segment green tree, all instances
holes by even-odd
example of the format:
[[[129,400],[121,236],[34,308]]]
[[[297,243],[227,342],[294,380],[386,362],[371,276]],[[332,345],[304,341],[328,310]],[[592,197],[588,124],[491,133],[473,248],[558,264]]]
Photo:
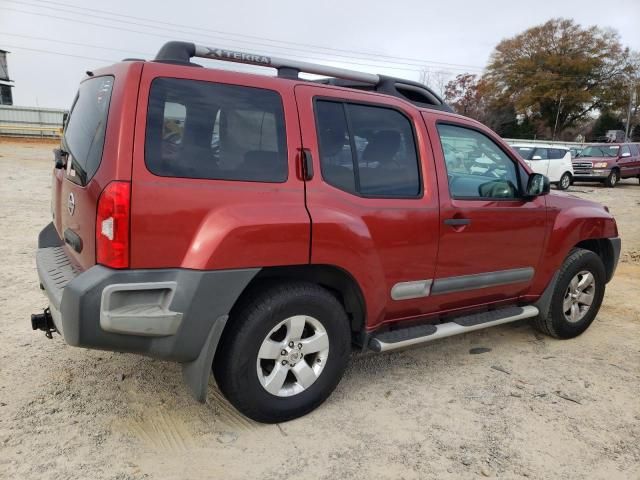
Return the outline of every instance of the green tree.
[[[493,53],[484,80],[497,100],[504,105],[512,105],[517,113],[542,124],[549,131],[561,132],[566,128],[575,126],[599,110],[611,110],[622,107],[629,83],[637,68],[633,61],[633,56],[629,49],[622,46],[616,32],[595,27],[585,28],[568,19],[552,19],[544,24],[531,28],[512,38],[501,41]]]
[[[493,92],[487,82],[477,75],[466,73],[458,75],[446,84],[444,91],[444,100],[458,113],[476,119],[487,125],[503,137],[516,138],[526,138],[533,137],[535,133],[535,127],[526,115],[518,115],[513,105],[497,101]]]

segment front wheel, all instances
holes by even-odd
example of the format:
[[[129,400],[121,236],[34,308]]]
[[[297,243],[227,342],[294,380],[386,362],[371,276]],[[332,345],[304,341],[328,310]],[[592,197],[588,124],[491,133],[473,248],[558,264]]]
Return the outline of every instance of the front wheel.
[[[542,312],[534,321],[535,326],[544,333],[554,337],[564,339],[576,337],[585,331],[594,320],[600,308],[605,290],[605,269],[601,258],[592,251],[581,249],[575,249],[567,258],[561,268],[555,285],[555,289],[547,312]]]
[[[558,189],[561,190],[567,190],[571,184],[572,182],[572,177],[570,173],[569,172],[565,172],[561,177],[559,182],[558,183]]]
[[[608,176],[605,181],[605,186],[610,187],[608,188],[613,188],[616,186],[620,179],[619,172],[615,169],[613,169]]]
[[[310,412],[326,400],[340,380],[348,363],[351,347],[351,335],[349,322],[343,307],[333,294],[318,285],[306,283],[287,283],[261,289],[252,299],[232,314],[214,362],[214,374],[221,391],[234,406],[246,416],[259,422],[274,423],[291,420]]]

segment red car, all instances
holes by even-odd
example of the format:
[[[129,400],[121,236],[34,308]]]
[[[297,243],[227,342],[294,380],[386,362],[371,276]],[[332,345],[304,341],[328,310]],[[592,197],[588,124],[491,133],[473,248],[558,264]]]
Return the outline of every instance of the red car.
[[[428,87],[406,80],[171,41],[162,48],[154,61],[129,60],[90,73],[81,84],[56,155],[52,191],[52,222],[40,232],[36,267],[50,307],[32,317],[32,328],[61,333],[68,345],[138,353],[182,363],[185,381],[197,399],[204,402],[210,371],[231,403],[246,416],[265,423],[297,418],[319,406],[339,383],[353,348],[383,352],[521,319],[531,319],[538,328],[556,338],[572,338],[584,332],[595,318],[619,258],[620,244],[615,220],[604,206],[550,191],[547,178],[531,171],[497,135],[476,121],[452,113]],[[193,56],[273,67],[278,71],[276,78],[197,67]],[[313,82],[298,78],[301,71],[332,78]]]
[[[634,143],[607,143],[589,145],[584,148],[577,158],[573,159],[574,180],[581,182],[601,182],[609,188],[614,188],[621,179],[632,178],[640,178],[640,144]]]

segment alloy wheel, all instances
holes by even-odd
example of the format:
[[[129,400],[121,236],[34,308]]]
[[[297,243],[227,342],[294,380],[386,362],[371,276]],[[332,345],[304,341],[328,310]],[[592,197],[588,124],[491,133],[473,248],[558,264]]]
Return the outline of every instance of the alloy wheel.
[[[320,321],[313,317],[305,315],[297,315],[285,319],[278,323],[265,337],[259,349],[256,365],[258,378],[261,384],[270,394],[280,397],[287,397],[298,394],[306,390],[318,379],[325,367],[329,353],[329,338],[325,328]]]
[[[570,282],[565,293],[563,303],[563,313],[567,321],[571,323],[576,323],[583,319],[589,310],[594,299],[596,288],[596,284],[595,279],[592,273],[584,270],[576,274]]]

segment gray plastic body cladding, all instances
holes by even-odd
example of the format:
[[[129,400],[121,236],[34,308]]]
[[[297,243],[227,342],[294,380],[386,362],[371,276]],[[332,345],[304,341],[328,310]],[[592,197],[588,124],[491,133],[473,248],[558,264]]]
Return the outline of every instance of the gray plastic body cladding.
[[[618,264],[620,256],[621,248],[621,237],[615,237],[611,238],[604,239],[609,242],[612,252],[612,263],[611,267],[608,272],[607,279],[607,283],[611,280],[614,274]]]
[[[535,270],[531,267],[522,268],[462,276],[443,278],[434,280],[431,289],[431,295],[439,295],[496,286],[529,281],[533,278]]]
[[[52,221],[40,231],[38,238],[38,248],[57,247],[63,245],[63,241],[58,234]]]
[[[225,318],[246,286],[261,269],[202,271],[179,269],[139,270],[116,270],[97,265],[77,276],[65,287],[60,308],[65,341],[71,345],[106,350],[138,353],[157,358],[187,363],[197,358],[215,322],[221,318]],[[107,332],[100,328],[100,307],[103,288],[114,283],[162,282],[176,281],[177,286],[170,308],[174,311],[183,313],[183,320],[175,335],[164,337],[148,337]]]

